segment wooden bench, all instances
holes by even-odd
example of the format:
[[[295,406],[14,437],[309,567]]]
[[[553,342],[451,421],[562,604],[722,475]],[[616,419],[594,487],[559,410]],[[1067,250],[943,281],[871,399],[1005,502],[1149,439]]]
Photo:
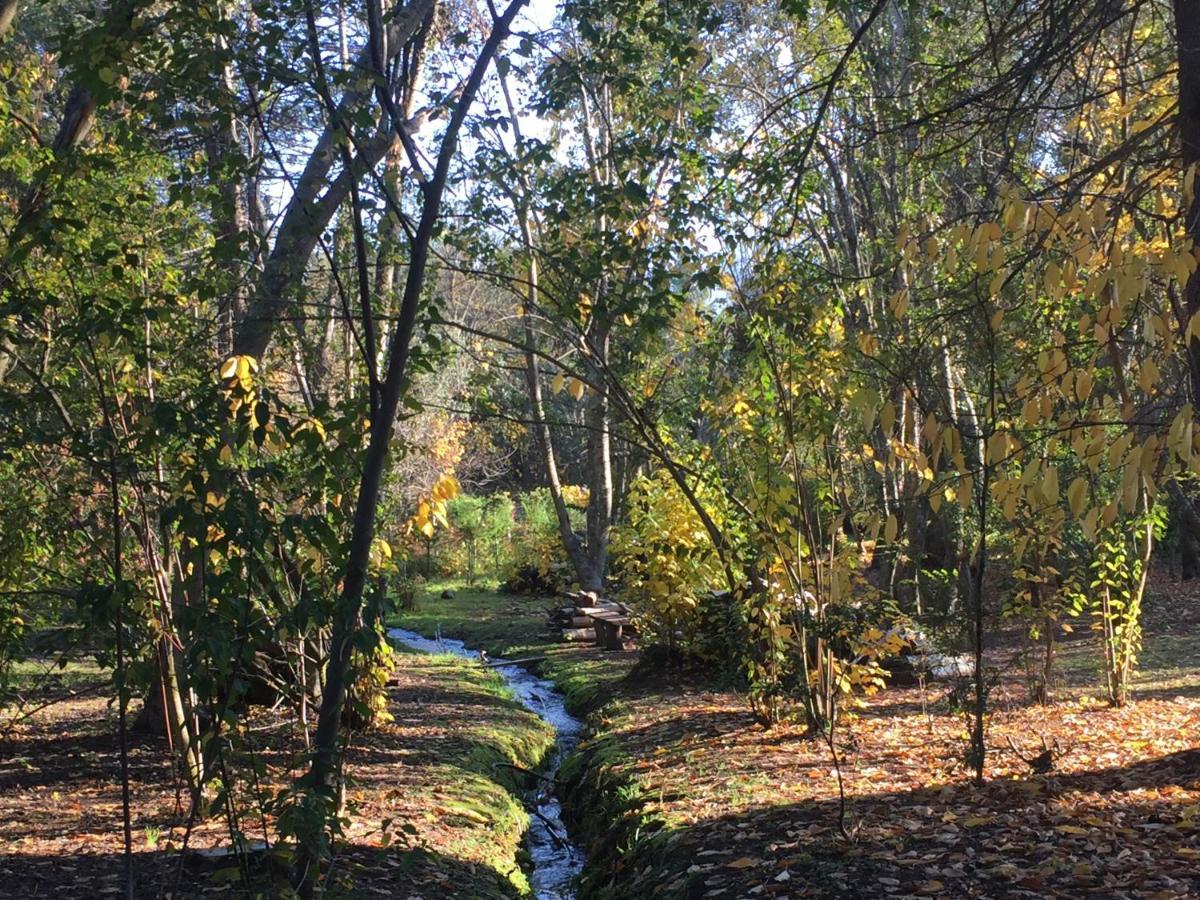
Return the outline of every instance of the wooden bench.
[[[597,644],[604,650],[623,650],[624,646],[625,629],[631,626],[630,618],[624,613],[614,610],[598,610],[594,612],[588,611],[594,626]]]

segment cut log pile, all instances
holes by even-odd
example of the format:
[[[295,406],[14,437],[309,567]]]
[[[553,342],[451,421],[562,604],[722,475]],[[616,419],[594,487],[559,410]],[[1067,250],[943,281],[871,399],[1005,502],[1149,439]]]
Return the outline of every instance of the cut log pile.
[[[625,649],[629,640],[637,634],[631,621],[628,607],[620,603],[600,598],[591,592],[575,592],[562,595],[571,603],[553,608],[549,612],[549,623],[552,628],[560,629],[562,640],[569,642],[593,643],[608,651]]]

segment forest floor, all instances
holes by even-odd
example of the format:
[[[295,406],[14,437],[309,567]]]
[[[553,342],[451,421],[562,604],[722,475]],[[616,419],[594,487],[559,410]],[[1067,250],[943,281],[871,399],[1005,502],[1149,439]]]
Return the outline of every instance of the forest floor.
[[[521,842],[528,821],[515,771],[500,763],[535,769],[553,742],[552,729],[513,699],[498,675],[464,659],[402,652],[397,675],[389,689],[389,711],[395,720],[372,732],[355,736],[348,762],[347,847],[335,861],[327,897],[518,897],[528,893]],[[52,704],[13,726],[12,709],[0,715],[0,897],[94,898],[121,895],[121,803],[116,715],[96,689],[109,686],[109,675],[90,663],[73,663],[43,679],[44,666],[26,666],[28,709],[73,690],[76,695]],[[178,801],[177,786],[161,742],[135,735],[130,748],[133,837],[139,898],[226,895],[238,892],[241,874],[232,858],[208,859],[173,852],[185,845],[190,849],[230,847],[230,825],[219,813],[187,831],[187,817]],[[302,759],[299,740],[266,711],[252,714],[248,731],[265,766],[265,791],[284,785]],[[274,822],[258,815],[253,785],[239,785],[240,828],[248,840],[261,840]]]
[[[1061,647],[1059,701],[1049,708],[1030,704],[1017,655],[1023,645],[1011,633],[988,657],[999,674],[989,726],[987,784],[977,789],[962,764],[967,725],[947,701],[950,685],[889,689],[869,699],[837,733],[847,799],[845,838],[838,829],[838,787],[828,748],[793,723],[762,729],[735,687],[701,672],[638,664],[638,655],[558,643],[545,624],[549,600],[462,589],[444,600],[438,583],[395,623],[431,635],[441,632],[508,658],[545,657],[536,666],[561,687],[574,711],[587,716],[590,736],[560,773],[575,836],[590,853],[582,896],[642,897],[1200,897],[1200,587],[1156,580],[1146,615],[1146,644],[1134,704],[1114,711],[1099,700],[1096,644],[1083,626]],[[404,653],[389,695],[393,723],[353,741],[347,848],[335,865],[333,896],[436,898],[520,896],[526,889],[521,836],[527,818],[506,762],[532,769],[551,743],[550,729],[508,697],[498,676],[469,661]],[[91,898],[120,894],[120,801],[115,712],[102,698],[109,674],[87,663],[74,663],[42,680],[29,671],[29,705],[75,693],[11,726],[11,711],[0,713],[0,896]],[[162,743],[136,736],[130,754],[139,897],[226,894],[239,872],[227,863],[177,866],[186,826]],[[246,724],[268,773],[264,788],[282,784],[300,762],[298,738],[264,710]],[[1037,776],[1007,745],[1010,738],[1027,757],[1040,752],[1042,736],[1063,750],[1052,773]],[[193,828],[188,847],[228,846],[228,823],[219,815]],[[272,821],[250,816],[238,824],[251,840],[271,831]],[[241,785],[241,808],[253,811],[252,785]]]
[[[950,704],[951,685],[888,689],[866,700],[836,735],[847,799],[844,837],[839,828],[838,783],[827,744],[808,739],[797,723],[762,729],[739,693],[695,672],[637,666],[635,653],[607,653],[554,642],[544,623],[549,600],[463,590],[441,600],[439,583],[399,623],[427,634],[443,633],[507,657],[543,655],[542,672],[559,683],[578,711],[589,712],[590,737],[563,770],[575,834],[589,852],[583,896],[640,897],[1070,897],[1155,898],[1200,896],[1200,585],[1155,579],[1146,614],[1146,639],[1133,704],[1113,710],[1100,700],[1098,644],[1083,621],[1061,646],[1057,703],[1044,707],[1029,702],[1019,636],[1008,633],[986,660],[998,679],[992,693],[985,786],[976,787],[963,763],[967,718]],[[1039,776],[1009,747],[1009,739],[1027,758],[1041,753],[1043,737],[1061,749],[1052,772]]]

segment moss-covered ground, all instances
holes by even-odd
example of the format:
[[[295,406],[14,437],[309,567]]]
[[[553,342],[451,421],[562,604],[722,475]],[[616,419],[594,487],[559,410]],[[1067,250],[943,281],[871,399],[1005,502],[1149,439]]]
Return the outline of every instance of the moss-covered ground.
[[[480,587],[470,588],[456,581],[437,581],[429,583],[417,598],[416,607],[393,616],[389,623],[429,636],[438,634],[462,640],[471,648],[485,650],[493,656],[515,659],[536,658],[535,666],[542,676],[554,681],[567,700],[568,710],[578,714],[587,713],[611,699],[613,687],[629,673],[637,659],[636,652],[605,652],[589,646],[564,644],[547,625],[547,611],[557,603],[553,598],[506,594]],[[447,591],[454,596],[447,598],[441,595]]]
[[[391,722],[353,736],[347,758],[348,785],[345,833],[324,895],[330,897],[512,898],[529,896],[521,841],[529,820],[521,797],[528,784],[517,769],[536,769],[553,743],[553,729],[512,697],[498,674],[469,660],[401,651],[396,675],[387,692]],[[25,682],[25,712],[10,706],[0,723],[0,897],[92,898],[120,893],[121,833],[118,748],[115,712],[104,698],[110,676],[89,663],[78,663],[44,677],[45,665],[17,673]],[[185,836],[191,850],[229,844],[229,825],[221,814],[193,824],[189,834],[165,745],[144,735],[131,735],[130,766],[134,786],[132,816],[139,896],[240,896],[236,866],[177,864]],[[246,739],[258,749],[266,789],[282,787],[305,761],[294,734],[264,710],[256,710],[247,721]],[[272,821],[256,813],[248,784],[239,789],[240,826],[250,841],[271,835]]]

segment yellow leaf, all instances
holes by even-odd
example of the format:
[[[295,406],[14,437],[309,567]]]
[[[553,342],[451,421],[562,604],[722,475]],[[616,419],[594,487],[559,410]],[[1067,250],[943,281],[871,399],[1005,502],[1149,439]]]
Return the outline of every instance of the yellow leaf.
[[[1200,311],[1191,316],[1188,323],[1186,333],[1189,340],[1193,339],[1200,338]]]
[[[887,518],[884,530],[884,540],[890,543],[896,539],[898,532],[898,521],[894,514],[889,514]]]
[[[1083,509],[1088,485],[1086,480],[1082,477],[1078,477],[1072,481],[1067,493],[1069,506],[1073,515],[1078,517]]]
[[[581,401],[586,391],[586,387],[582,380],[578,378],[573,378],[570,383],[569,390],[572,397],[577,401]]]
[[[1079,402],[1084,402],[1090,394],[1094,382],[1094,378],[1091,372],[1087,370],[1082,370],[1077,373],[1074,386],[1075,390],[1075,395]]]
[[[1141,367],[1139,374],[1139,385],[1145,393],[1150,393],[1159,380],[1160,376],[1159,369],[1153,360],[1147,359]]]
[[[239,357],[235,356],[231,356],[221,365],[219,373],[220,378],[227,380],[234,377],[237,370]]]
[[[1042,492],[1043,496],[1048,503],[1057,503],[1059,499],[1059,486],[1057,469],[1051,465],[1046,472],[1042,484]]]
[[[998,295],[1003,287],[1008,273],[1003,269],[998,269],[990,281],[988,287],[989,296],[994,297]],[[992,328],[998,327],[998,324]]]
[[[879,421],[881,429],[885,434],[890,433],[896,420],[896,410],[894,404],[890,401],[886,401],[881,408]]]
[[[556,394],[561,393],[565,384],[565,377],[563,373],[559,371],[553,378],[551,382],[551,389]]]
[[[1090,509],[1081,522],[1081,527],[1085,534],[1090,539],[1094,539],[1096,535],[1098,512],[1097,508]]]
[[[958,499],[961,507],[965,510],[970,510],[974,499],[973,492],[974,488],[972,476],[963,476],[958,495]]]

